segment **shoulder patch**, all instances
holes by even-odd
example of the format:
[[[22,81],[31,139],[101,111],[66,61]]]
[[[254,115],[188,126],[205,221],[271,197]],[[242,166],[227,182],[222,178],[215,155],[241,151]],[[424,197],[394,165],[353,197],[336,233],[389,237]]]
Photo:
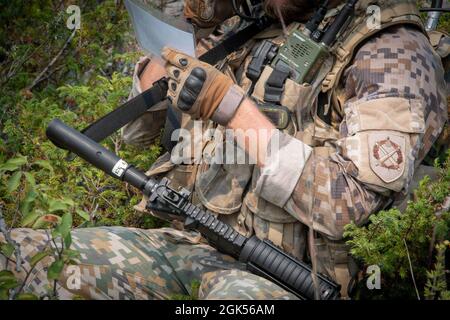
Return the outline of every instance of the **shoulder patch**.
[[[368,141],[370,166],[374,173],[382,180],[386,183],[390,183],[395,181],[403,175],[405,169],[406,157],[406,141],[404,136],[397,135],[390,133],[373,133],[368,135]]]

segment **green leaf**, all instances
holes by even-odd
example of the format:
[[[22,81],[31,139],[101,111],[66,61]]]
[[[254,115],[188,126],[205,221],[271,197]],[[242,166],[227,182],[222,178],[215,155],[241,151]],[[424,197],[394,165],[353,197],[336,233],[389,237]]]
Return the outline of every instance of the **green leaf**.
[[[27,157],[21,156],[8,160],[5,164],[0,165],[0,172],[7,171],[14,171],[21,167],[23,165],[27,163]]]
[[[9,193],[11,193],[15,191],[18,187],[20,183],[20,180],[22,176],[22,171],[17,171],[19,172],[16,172],[12,175],[7,184],[7,189]]]
[[[8,300],[9,296],[8,295],[8,290],[6,289],[0,288],[0,300]]]
[[[37,194],[33,187],[27,193],[24,200],[22,202],[20,208],[21,212],[24,216],[28,216],[31,208],[33,204],[37,197]]]
[[[70,248],[70,247],[72,243],[72,239],[70,231],[69,232],[63,239],[64,239],[64,244],[66,249]]]
[[[3,270],[4,271],[0,271],[0,288],[3,289],[11,289],[17,287],[18,283],[18,282],[14,275],[11,271]]]
[[[63,238],[65,239],[70,233],[72,225],[72,217],[71,213],[67,212],[69,213],[65,213],[62,218],[60,223],[57,228]]]
[[[54,170],[52,166],[48,160],[38,160],[34,162],[33,165],[37,165],[43,168],[49,170],[52,174],[54,171]]]
[[[33,188],[31,188],[27,193],[25,198],[24,201],[25,202],[32,202],[36,199],[38,194],[37,193],[35,189]]]
[[[78,209],[77,208],[76,212],[80,217],[87,221],[90,221],[90,215],[86,212],[82,210]]]
[[[13,254],[15,250],[15,248],[12,244],[8,243],[1,245],[0,250],[7,258],[10,258]]]
[[[63,256],[68,260],[70,260],[75,259],[80,257],[80,253],[78,251],[71,249],[65,249],[63,253]]]
[[[22,293],[18,295],[17,294],[16,300],[39,300],[39,299],[36,295],[29,293]]]
[[[29,226],[35,222],[41,215],[40,213],[35,211],[35,212],[30,213],[28,214],[22,219],[21,224],[22,227],[26,227]]]
[[[36,183],[35,178],[33,174],[29,172],[24,172],[25,177],[27,182],[28,182],[31,187],[35,187]]]
[[[5,277],[13,277],[14,279],[14,275],[11,271],[7,270],[3,270],[1,271],[0,272],[0,281]]]
[[[62,201],[58,199],[49,199],[48,204],[49,202],[49,212],[61,211],[65,211],[69,209],[69,205],[63,201]]]
[[[72,207],[75,206],[75,202],[70,198],[65,197],[59,200],[61,201],[61,202],[67,205]]]
[[[47,276],[49,280],[55,280],[59,279],[61,273],[64,267],[64,263],[63,260],[57,260],[53,262],[48,269]]]
[[[30,261],[31,268],[32,267],[33,267],[40,261],[51,254],[51,252],[49,251],[41,251],[43,252],[39,252],[32,257]]]
[[[18,286],[18,282],[15,278],[13,279],[9,279],[2,281],[0,281],[0,288],[5,289],[12,289]]]

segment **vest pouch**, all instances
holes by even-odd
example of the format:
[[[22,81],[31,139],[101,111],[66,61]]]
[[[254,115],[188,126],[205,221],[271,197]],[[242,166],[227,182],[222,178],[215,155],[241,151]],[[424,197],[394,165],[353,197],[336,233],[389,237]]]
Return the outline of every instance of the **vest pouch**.
[[[281,98],[280,104],[286,107],[293,112],[298,108],[296,107],[301,107],[305,99],[301,98],[308,96],[312,89],[309,84],[298,84],[292,80],[288,78],[284,84],[284,89]],[[268,80],[274,69],[270,65],[266,65],[263,70],[260,77],[256,83],[252,96],[259,101],[264,101],[265,91],[266,84]]]
[[[264,219],[268,221],[279,223],[290,223],[299,221],[292,216],[283,209],[271,203],[260,197],[253,191],[249,191],[246,195],[244,200],[245,204],[249,209],[253,213],[259,217]]]
[[[356,267],[351,268],[351,259],[349,254],[349,250],[345,243],[340,241],[336,242],[329,240],[322,236],[314,237],[313,243],[316,256],[315,262],[314,262],[318,272],[327,276],[342,285],[341,294],[343,297],[347,297],[347,287],[352,276],[356,276],[357,270],[351,270]]]
[[[304,84],[299,84],[290,79],[285,80],[283,92],[281,98],[280,105],[288,109],[291,114],[291,124],[283,131],[293,136],[298,131],[299,125],[299,119],[301,119],[311,110],[312,102],[312,96],[313,90],[312,86],[306,83]],[[256,83],[252,96],[254,98],[260,103],[264,103],[265,89],[267,81],[273,71],[272,67],[266,64],[260,77]]]
[[[267,239],[288,253],[299,259],[303,259],[305,253],[307,240],[306,233],[307,227],[289,214],[281,208],[277,207],[252,193],[248,193],[245,198],[243,206],[247,210],[242,218],[245,224],[246,229],[252,231],[259,239]]]
[[[243,210],[238,220],[244,222],[247,230],[252,230],[253,233],[261,239],[268,239],[276,245],[282,248],[287,252],[299,258],[303,257],[306,241],[305,232],[305,226],[283,209],[273,204],[258,196],[254,191],[256,182],[253,178],[252,186],[245,196],[243,207],[247,210]],[[259,175],[255,172],[254,177]],[[259,169],[255,168],[256,172]]]
[[[245,151],[238,149],[234,141],[229,141],[225,140],[217,141],[208,141],[205,146],[202,159],[208,159],[211,161],[204,161],[199,167],[196,179],[195,188],[196,194],[200,202],[208,209],[219,214],[231,214],[239,211],[242,205],[243,194],[251,177],[252,169],[253,165],[247,164],[237,164],[236,158],[232,159],[228,159],[227,157],[238,155]],[[222,158],[216,158],[216,152],[222,152]],[[222,144],[223,148],[217,147],[219,143]]]
[[[314,125],[312,128],[313,130],[312,135],[316,145],[323,145],[328,141],[334,141],[338,139],[339,138],[339,134],[338,130],[337,130],[320,118],[319,116],[315,115],[314,118]]]
[[[182,164],[176,165],[171,162],[169,153],[166,153],[158,159],[146,173],[147,176],[152,177],[159,180],[163,177],[167,178],[171,181],[170,186],[176,189],[182,187],[192,192],[195,179],[195,175],[198,164]]]

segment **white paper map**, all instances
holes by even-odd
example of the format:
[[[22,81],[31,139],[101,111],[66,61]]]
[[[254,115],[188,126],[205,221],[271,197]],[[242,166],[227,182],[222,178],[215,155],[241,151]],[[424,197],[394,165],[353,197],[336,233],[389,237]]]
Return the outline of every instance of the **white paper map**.
[[[168,46],[181,51],[191,56],[195,56],[195,40],[193,27],[188,23],[163,14],[159,11],[148,6],[146,6],[134,0],[125,0],[125,4],[130,15],[138,42],[140,46],[146,53],[150,53],[159,56],[161,55],[161,51],[164,46]]]

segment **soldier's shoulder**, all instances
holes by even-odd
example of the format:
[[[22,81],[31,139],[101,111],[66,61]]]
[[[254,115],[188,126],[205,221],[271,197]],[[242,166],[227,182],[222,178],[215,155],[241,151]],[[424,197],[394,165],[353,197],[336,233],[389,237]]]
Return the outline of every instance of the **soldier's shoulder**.
[[[368,39],[361,47],[367,49],[377,50],[381,47],[385,47],[416,51],[418,49],[431,49],[432,46],[426,34],[421,30],[415,27],[406,25],[397,25],[381,30]]]

